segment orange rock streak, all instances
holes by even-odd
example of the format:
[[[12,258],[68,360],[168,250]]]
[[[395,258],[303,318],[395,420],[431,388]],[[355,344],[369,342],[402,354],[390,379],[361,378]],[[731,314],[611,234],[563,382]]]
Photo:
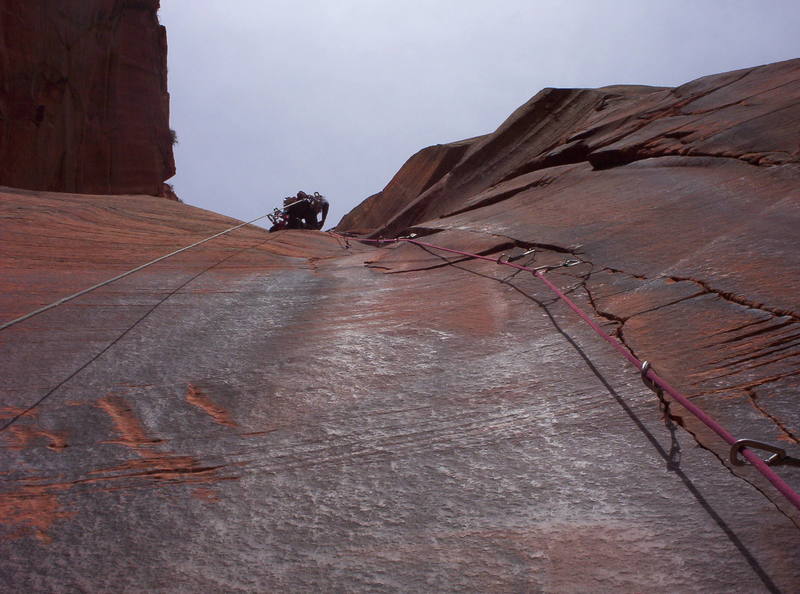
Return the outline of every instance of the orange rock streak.
[[[18,491],[0,494],[0,522],[8,528],[8,538],[17,538],[31,534],[41,541],[46,543],[51,541],[48,531],[56,521],[74,516],[75,512],[63,511],[60,502],[55,494],[49,492],[44,488],[27,486]]]
[[[217,404],[203,391],[199,388],[189,383],[187,390],[186,401],[200,409],[211,417],[216,423],[230,427],[237,427],[238,425],[226,410]]]

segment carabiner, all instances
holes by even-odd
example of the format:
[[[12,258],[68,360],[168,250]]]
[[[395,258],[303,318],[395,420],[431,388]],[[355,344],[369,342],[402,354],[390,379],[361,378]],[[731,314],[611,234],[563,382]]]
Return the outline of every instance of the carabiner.
[[[751,439],[739,439],[731,446],[730,453],[730,460],[733,465],[740,466],[746,464],[737,456],[743,447],[747,447],[753,449],[759,449],[774,453],[764,461],[769,465],[776,464],[786,457],[785,450],[777,446]]]

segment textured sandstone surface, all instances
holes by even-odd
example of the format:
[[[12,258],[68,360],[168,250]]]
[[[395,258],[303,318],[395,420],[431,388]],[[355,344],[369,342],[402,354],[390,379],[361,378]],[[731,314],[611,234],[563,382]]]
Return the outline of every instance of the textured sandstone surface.
[[[377,248],[314,231],[271,233],[249,226],[0,333],[0,475],[0,588],[27,591],[301,591],[794,592],[800,587],[800,516],[749,466],[730,466],[725,445],[673,403],[666,414],[632,369],[534,277],[492,264],[403,244]],[[385,189],[339,225],[378,235],[415,231],[434,244],[495,256],[530,253],[518,262],[549,265],[574,256],[583,262],[549,277],[635,352],[738,435],[784,445],[791,458],[776,471],[800,490],[800,319],[797,242],[800,225],[800,170],[787,127],[800,137],[790,98],[800,61],[702,79],[673,90],[632,87],[542,92],[491,136],[419,152]],[[147,196],[84,196],[0,190],[0,320],[5,320],[235,224],[213,213]],[[697,115],[693,135],[649,136],[659,119]],[[781,112],[782,127],[753,130],[747,120]]]
[[[0,333],[3,405],[0,579],[6,590],[257,591],[281,589],[547,591],[789,591],[799,582],[797,526],[751,483],[730,473],[714,454],[673,423],[666,424],[656,402],[632,371],[535,281],[485,262],[449,261],[414,247],[374,249],[311,231],[267,233],[247,227]],[[231,225],[232,221],[205,211],[144,196],[94,197],[7,191],[1,195],[2,320]],[[477,251],[522,250],[491,235],[444,230],[436,241]],[[590,309],[591,302],[578,288],[590,266],[552,277]],[[635,292],[602,295],[630,313],[643,309]],[[564,253],[541,248],[536,262],[557,262]]]
[[[163,182],[175,173],[169,122],[169,96],[167,91],[166,32],[157,20],[158,0],[5,0],[0,7],[0,185],[23,188],[92,194],[164,194]]]
[[[481,138],[475,138],[449,144],[427,147],[411,157],[382,191],[368,198],[342,219],[338,226],[351,232],[367,234],[383,226],[386,221],[386,213],[401,209],[441,179],[455,164],[459,162],[471,145],[475,144]]]
[[[511,244],[551,248],[584,260],[578,288],[590,301],[592,308],[640,358],[652,361],[657,369],[741,435],[796,448],[800,442],[800,409],[791,395],[800,373],[800,257],[796,248],[800,230],[800,59],[705,77],[673,89],[611,87],[595,90],[544,90],[510,116],[498,130],[472,146],[463,159],[430,188],[402,208],[385,211],[386,226],[372,232],[385,237],[408,229],[425,234],[447,230],[449,243],[456,233],[496,238],[500,250]],[[706,446],[726,460],[725,445],[690,417],[680,414],[683,423]]]
[[[539,170],[559,171],[554,167],[575,163],[590,163],[594,169],[608,168],[648,158],[672,155],[725,157],[763,166],[800,163],[800,146],[797,141],[800,124],[800,63],[800,59],[705,77],[673,89],[633,86],[617,86],[598,89],[544,89],[516,111],[493,133],[472,144],[463,158],[436,183],[400,208],[386,208],[385,224],[375,232],[388,237],[416,223],[465,209],[465,203],[481,192],[499,187],[503,182],[520,179],[523,174]],[[357,218],[361,205],[348,216]],[[340,230],[350,230],[349,225],[342,223]],[[550,183],[547,176],[538,183]]]

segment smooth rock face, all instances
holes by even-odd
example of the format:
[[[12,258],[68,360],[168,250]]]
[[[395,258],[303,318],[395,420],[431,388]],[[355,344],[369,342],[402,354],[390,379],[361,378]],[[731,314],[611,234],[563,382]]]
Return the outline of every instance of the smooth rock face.
[[[0,185],[32,189],[93,194],[163,194],[163,182],[175,174],[169,119],[169,95],[167,91],[166,30],[157,21],[158,0],[5,0],[0,8]]]
[[[404,244],[377,248],[312,230],[267,233],[249,226],[0,332],[0,474],[0,588],[10,591],[297,591],[794,592],[800,587],[800,515],[750,466],[731,466],[725,444],[672,402],[667,412],[634,370],[533,276],[495,264]],[[432,244],[494,256],[524,254],[522,264],[543,265],[579,257],[581,265],[548,273],[582,308],[737,435],[783,445],[791,458],[776,471],[800,490],[800,319],[797,241],[800,224],[800,166],[784,141],[786,129],[749,131],[748,114],[792,110],[792,101],[767,89],[791,89],[800,61],[703,78],[674,90],[633,87],[543,91],[491,136],[419,152],[347,225],[378,235],[415,231]],[[7,189],[0,194],[0,320],[6,320],[232,225],[234,220],[154,197],[47,194]],[[661,118],[702,116],[707,138],[636,135]],[[614,142],[626,158],[594,158]]]

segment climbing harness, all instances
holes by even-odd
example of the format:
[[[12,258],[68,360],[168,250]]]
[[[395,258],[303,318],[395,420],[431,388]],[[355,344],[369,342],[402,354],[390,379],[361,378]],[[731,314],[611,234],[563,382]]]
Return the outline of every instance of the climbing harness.
[[[509,258],[504,258],[504,254],[496,258],[444,247],[410,238],[380,239],[357,239],[361,241],[378,244],[406,242],[423,247],[492,262],[531,273],[551,289],[555,294],[602,338],[627,360],[638,369],[646,386],[657,394],[660,400],[666,403],[662,396],[666,392],[731,446],[730,457],[733,464],[738,465],[744,464],[738,457],[739,452],[745,458],[800,511],[800,495],[769,467],[785,457],[785,452],[781,448],[753,440],[747,439],[738,440],[711,416],[672,386],[654,371],[650,362],[640,360],[634,355],[620,342],[608,334],[562,291],[546,277],[545,273],[555,269],[574,266],[582,262],[574,259],[568,259],[558,265],[552,266],[529,267],[516,264]],[[769,459],[764,460],[753,451],[754,447],[774,453]]]
[[[299,203],[308,201],[310,198],[305,198],[297,200],[292,197],[288,197],[284,199],[284,205],[282,209],[274,208],[272,213],[265,215],[272,224],[272,230],[282,230],[288,228],[289,218],[287,211],[287,209]],[[318,195],[316,191],[314,195]]]
[[[284,229],[288,224],[288,217],[284,211],[280,209],[275,208],[271,214],[266,215],[272,224],[279,229]]]
[[[4,330],[16,324],[82,296],[102,287],[142,270],[150,266],[174,256],[231,232],[269,216],[270,215],[266,214],[247,222],[235,226],[162,256],[148,262],[114,277],[65,297],[22,316],[4,323],[0,327],[0,331]]]

